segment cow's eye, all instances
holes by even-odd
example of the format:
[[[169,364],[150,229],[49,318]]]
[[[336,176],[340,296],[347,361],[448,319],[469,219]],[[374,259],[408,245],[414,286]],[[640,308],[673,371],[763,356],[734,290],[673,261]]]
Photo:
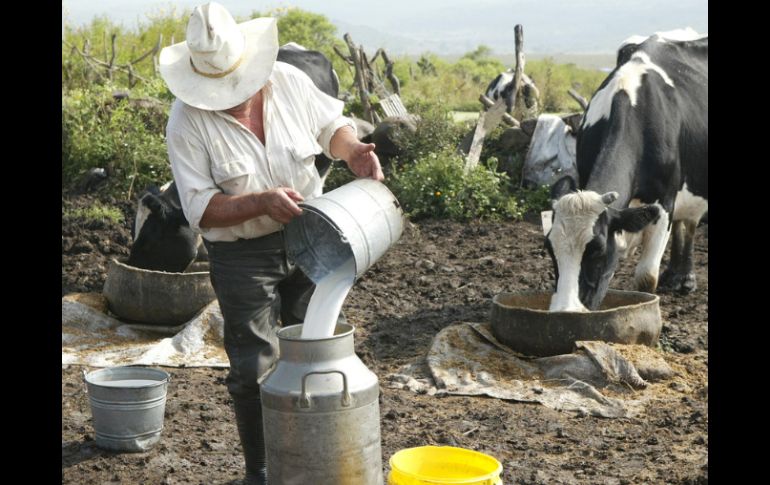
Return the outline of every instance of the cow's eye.
[[[593,238],[586,246],[586,253],[589,255],[594,256],[602,254],[605,250],[605,246],[600,238]]]

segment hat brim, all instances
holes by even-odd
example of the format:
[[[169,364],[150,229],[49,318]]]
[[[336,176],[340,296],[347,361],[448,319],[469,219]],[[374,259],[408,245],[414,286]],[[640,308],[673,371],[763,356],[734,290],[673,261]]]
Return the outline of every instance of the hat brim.
[[[161,75],[174,95],[188,105],[205,110],[222,110],[231,108],[245,101],[265,85],[271,74],[278,52],[278,42],[276,20],[272,18],[258,18],[237,25],[244,35],[245,46],[241,64],[232,72],[220,78],[208,77],[197,73],[193,70],[190,60],[190,54],[186,41],[164,48],[159,55],[159,67]]]

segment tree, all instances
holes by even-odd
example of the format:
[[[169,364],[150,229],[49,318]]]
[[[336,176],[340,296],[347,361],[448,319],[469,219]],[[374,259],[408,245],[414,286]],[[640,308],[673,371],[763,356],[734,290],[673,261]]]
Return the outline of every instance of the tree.
[[[279,38],[279,44],[283,45],[289,42],[294,42],[303,46],[308,49],[321,51],[331,59],[334,55],[333,46],[340,41],[335,36],[337,28],[323,15],[314,13],[295,8],[274,9],[265,14],[258,12],[253,12],[251,18],[270,16],[277,18],[277,22]]]
[[[490,57],[492,52],[491,48],[485,45],[480,45],[473,51],[465,54],[462,58],[467,58],[477,62],[484,60]]]
[[[344,49],[345,45],[343,41],[336,37],[337,28],[323,15],[302,10],[294,7],[271,10],[265,13],[255,11],[251,14],[251,18],[255,18],[267,16],[277,18],[277,23],[280,46],[290,42],[294,42],[301,45],[310,50],[316,50],[322,52],[332,63],[340,79],[340,86],[343,91],[352,81],[352,75],[348,65],[338,57],[334,51],[333,46]]]

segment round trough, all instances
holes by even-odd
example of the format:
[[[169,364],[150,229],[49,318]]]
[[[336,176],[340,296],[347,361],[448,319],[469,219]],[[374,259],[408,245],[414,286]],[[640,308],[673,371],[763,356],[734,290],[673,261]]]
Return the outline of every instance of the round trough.
[[[570,353],[574,350],[574,342],[596,340],[626,344],[641,344],[652,346],[657,344],[662,326],[658,295],[632,291],[609,290],[599,310],[591,312],[548,312],[552,292],[543,291],[516,293],[500,293],[493,298],[491,317],[492,332],[499,341],[517,352],[534,356],[547,356]]]
[[[110,311],[122,319],[150,324],[165,325],[177,325],[188,321],[205,306],[216,298],[209,277],[208,262],[195,262],[185,273],[173,273],[136,268],[116,259],[111,259],[103,291],[107,300]]]

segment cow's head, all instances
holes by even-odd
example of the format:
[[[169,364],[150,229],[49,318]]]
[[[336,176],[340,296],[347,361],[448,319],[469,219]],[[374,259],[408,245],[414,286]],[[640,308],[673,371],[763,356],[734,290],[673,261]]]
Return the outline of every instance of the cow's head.
[[[484,94],[494,102],[501,98],[505,100],[506,104],[506,111],[511,114],[513,110],[513,95],[515,86],[513,82],[515,73],[513,69],[509,69],[500,74],[490,82]],[[520,91],[520,95],[524,101],[527,110],[538,111],[540,93],[533,80],[527,74],[522,72]]]
[[[175,203],[176,185],[160,194],[151,192],[144,195],[140,201],[136,221],[134,238],[127,264],[139,268],[170,272],[183,272],[197,256],[198,236],[192,230],[180,206]]]
[[[566,175],[578,181],[576,162],[576,137],[583,115],[579,113],[561,117],[553,114],[543,114],[538,117],[534,128],[534,132],[530,131],[532,139],[525,159],[522,176],[522,185],[526,188],[533,188],[545,185],[550,186]],[[522,121],[522,131],[532,130],[531,124],[527,125]]]
[[[596,310],[604,298],[619,261],[620,255],[618,239],[622,237],[622,231],[637,232],[659,218],[659,207],[653,206],[619,209],[611,208],[610,204],[618,198],[618,192],[609,192],[602,195],[592,191],[576,191],[575,181],[565,176],[552,187],[553,209],[553,219],[551,228],[546,237],[545,245],[553,261],[556,278],[556,291],[551,300],[550,311],[579,311]]]

